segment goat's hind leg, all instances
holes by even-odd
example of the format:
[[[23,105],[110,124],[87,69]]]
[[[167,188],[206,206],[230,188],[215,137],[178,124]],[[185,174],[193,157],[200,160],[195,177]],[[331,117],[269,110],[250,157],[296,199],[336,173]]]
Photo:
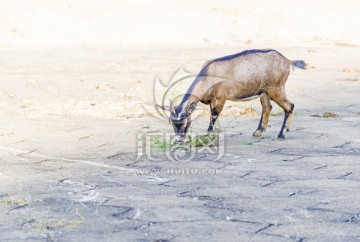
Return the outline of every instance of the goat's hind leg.
[[[265,93],[263,93],[262,95],[261,93],[260,99],[262,107],[262,115],[257,129],[253,134],[253,136],[260,137],[263,131],[264,132],[268,126],[269,116],[272,108],[269,96]]]
[[[283,139],[285,138],[284,131],[288,132],[289,131],[292,117],[292,113],[294,108],[294,104],[287,99],[283,88],[277,90],[275,90],[277,91],[270,95],[270,98],[274,101],[284,110],[285,114],[283,123],[280,131],[278,135],[278,139]]]
[[[285,115],[282,127],[281,128],[280,132],[278,136],[278,139],[283,139],[285,138],[284,131],[289,132],[290,128],[291,121],[292,117],[292,113],[294,108],[294,104],[290,102],[287,99],[287,103],[291,106],[290,107],[289,111],[285,111]]]

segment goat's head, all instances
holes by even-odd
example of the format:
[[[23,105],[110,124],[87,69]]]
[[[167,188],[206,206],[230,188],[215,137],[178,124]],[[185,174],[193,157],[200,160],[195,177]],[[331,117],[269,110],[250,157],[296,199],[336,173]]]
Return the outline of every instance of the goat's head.
[[[169,107],[159,106],[161,108],[165,110],[170,111],[169,120],[170,123],[173,127],[175,134],[176,141],[181,142],[185,139],[191,124],[191,114],[195,109],[196,105],[195,101],[189,105],[183,104],[175,107],[171,101],[170,100],[170,105]]]

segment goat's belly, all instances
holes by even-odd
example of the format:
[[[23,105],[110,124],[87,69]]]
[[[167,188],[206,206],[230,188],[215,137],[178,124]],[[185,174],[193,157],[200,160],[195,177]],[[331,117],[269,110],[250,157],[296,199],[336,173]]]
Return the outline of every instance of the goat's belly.
[[[236,97],[230,97],[229,100],[234,101],[250,101],[255,99],[259,97],[261,95],[252,95],[252,96]]]

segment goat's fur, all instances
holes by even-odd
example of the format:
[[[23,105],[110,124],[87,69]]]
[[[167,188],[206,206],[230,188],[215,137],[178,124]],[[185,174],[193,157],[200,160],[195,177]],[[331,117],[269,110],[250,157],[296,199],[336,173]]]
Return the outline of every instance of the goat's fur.
[[[299,68],[306,69],[306,65],[304,61],[291,61],[275,50],[267,49],[265,50],[249,50],[236,54],[208,61],[204,65],[179,105],[171,110],[170,122],[173,124],[175,132],[178,136],[185,137],[191,122],[190,116],[196,105],[199,102],[210,105],[211,117],[208,131],[212,132],[216,120],[220,114],[225,104],[226,100],[239,101],[244,101],[259,97],[262,105],[262,116],[258,127],[253,136],[260,136],[267,128],[269,116],[272,108],[270,100],[278,104],[285,112],[285,119],[278,136],[279,140],[284,138],[284,130],[289,131],[292,113],[294,106],[287,98],[285,92],[285,84],[290,72],[290,66]]]

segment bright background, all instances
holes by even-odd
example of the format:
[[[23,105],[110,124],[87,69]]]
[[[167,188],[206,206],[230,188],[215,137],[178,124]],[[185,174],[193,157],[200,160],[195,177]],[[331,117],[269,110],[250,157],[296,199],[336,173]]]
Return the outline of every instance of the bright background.
[[[313,1],[309,0],[295,1],[288,1],[284,0],[270,1],[263,0],[223,1],[210,0],[204,1],[163,1],[129,0],[116,1],[104,0],[79,0],[75,1],[63,0],[42,1],[28,0],[0,0],[0,46],[5,47],[13,47],[17,48],[29,46],[40,47],[51,46],[83,46],[143,44],[193,44],[274,43],[290,46],[308,43],[360,45],[360,19],[359,15],[360,1],[353,0]]]

